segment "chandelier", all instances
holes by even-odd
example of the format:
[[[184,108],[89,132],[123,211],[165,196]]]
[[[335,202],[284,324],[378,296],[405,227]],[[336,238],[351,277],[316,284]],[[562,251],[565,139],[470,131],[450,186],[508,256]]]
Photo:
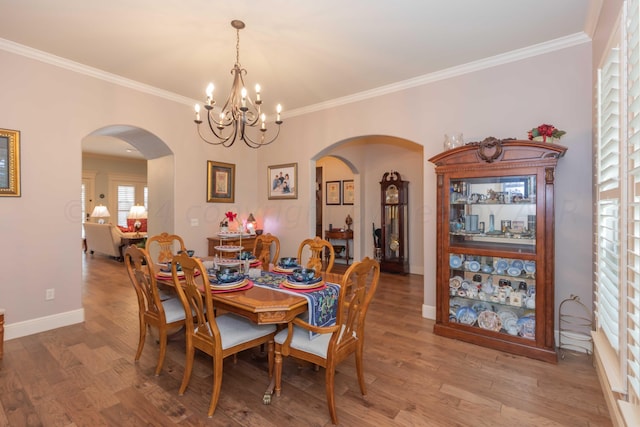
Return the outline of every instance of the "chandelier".
[[[197,125],[198,133],[202,140],[213,145],[221,145],[225,147],[231,147],[237,139],[244,141],[246,145],[252,148],[257,148],[272,143],[278,138],[281,122],[281,104],[277,105],[275,122],[277,126],[277,133],[270,139],[266,139],[266,116],[261,110],[262,101],[260,95],[260,85],[256,84],[255,89],[255,101],[249,97],[242,77],[248,72],[241,67],[239,59],[240,32],[245,26],[244,22],[237,20],[233,20],[230,25],[237,30],[236,61],[232,70],[233,80],[231,92],[219,112],[214,112],[215,101],[213,97],[214,86],[211,82],[206,89],[206,101],[204,105],[209,129],[215,138],[210,139],[203,135],[200,126],[203,122],[200,118],[200,104],[195,105],[195,121]],[[259,128],[253,138],[246,132],[251,128]]]

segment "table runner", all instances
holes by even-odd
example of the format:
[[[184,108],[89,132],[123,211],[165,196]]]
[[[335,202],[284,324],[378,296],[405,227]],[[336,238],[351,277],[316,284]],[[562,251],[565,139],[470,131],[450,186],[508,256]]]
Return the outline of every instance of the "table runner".
[[[288,290],[280,288],[280,284],[287,279],[286,275],[268,272],[262,272],[261,276],[256,278],[252,278],[255,285],[272,289],[300,296],[306,298],[308,303],[308,319],[304,319],[312,325],[321,327],[334,325],[336,321],[336,317],[340,285],[333,283],[326,282],[326,287],[320,290],[312,292],[297,292],[293,290]],[[310,338],[312,339],[320,334],[310,332]]]

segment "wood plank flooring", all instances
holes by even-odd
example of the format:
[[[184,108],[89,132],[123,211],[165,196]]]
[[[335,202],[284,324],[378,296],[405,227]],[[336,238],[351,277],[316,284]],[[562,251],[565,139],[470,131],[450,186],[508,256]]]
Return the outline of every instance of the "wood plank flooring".
[[[122,264],[102,256],[83,254],[85,323],[5,342],[4,358],[0,372],[0,425],[5,426],[262,426],[320,426],[331,425],[326,403],[323,371],[285,359],[283,374],[283,394],[269,405],[262,405],[262,394],[268,382],[265,361],[256,359],[254,350],[241,353],[236,364],[231,358],[225,361],[221,398],[213,418],[206,417],[211,391],[211,358],[198,353],[190,384],[184,396],[177,395],[184,367],[183,339],[178,335],[171,339],[161,376],[153,376],[159,347],[148,334],[141,361],[133,361],[138,339],[137,306],[135,295]],[[337,409],[341,426],[611,426],[606,405],[589,356],[570,354],[556,365],[549,364],[437,336],[432,333],[433,321],[420,317],[423,294],[421,275],[398,276],[384,273],[367,318],[365,365],[368,393],[364,398],[360,394],[353,360],[345,361],[339,366],[335,381]]]

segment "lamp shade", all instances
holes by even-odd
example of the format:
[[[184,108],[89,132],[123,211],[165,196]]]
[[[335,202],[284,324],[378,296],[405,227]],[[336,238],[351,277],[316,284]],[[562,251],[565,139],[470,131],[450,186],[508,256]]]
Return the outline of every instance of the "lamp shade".
[[[104,218],[106,218],[110,217],[110,214],[106,206],[102,205],[96,205],[91,213],[91,217],[95,218],[99,218],[99,223],[104,223]]]
[[[144,206],[140,205],[136,205],[131,207],[130,212],[129,210],[128,218],[133,219],[146,219],[147,217],[147,212]]]

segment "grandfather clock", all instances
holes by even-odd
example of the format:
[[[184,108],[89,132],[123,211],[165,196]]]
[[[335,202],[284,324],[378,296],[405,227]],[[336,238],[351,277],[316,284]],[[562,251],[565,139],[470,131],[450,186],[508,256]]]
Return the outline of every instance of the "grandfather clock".
[[[380,263],[381,270],[387,272],[405,274],[409,273],[408,218],[408,181],[402,181],[399,171],[391,171],[384,174],[381,183],[381,209],[382,231],[381,239],[382,257]]]

